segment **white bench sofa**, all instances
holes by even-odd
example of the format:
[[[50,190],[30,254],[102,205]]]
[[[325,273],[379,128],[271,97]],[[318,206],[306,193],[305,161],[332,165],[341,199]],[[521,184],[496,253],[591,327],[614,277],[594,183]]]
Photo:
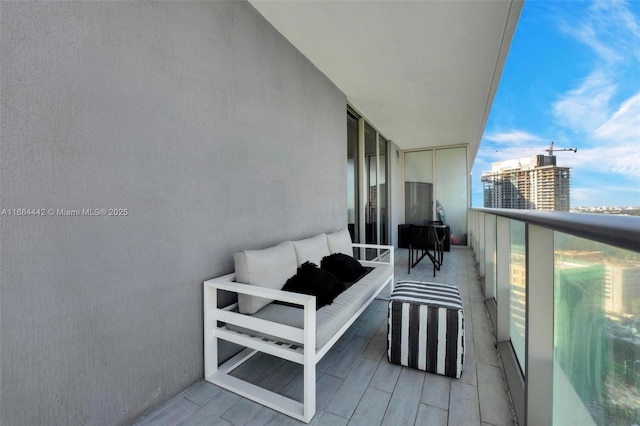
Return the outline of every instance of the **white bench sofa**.
[[[261,250],[252,250],[236,253],[234,257],[236,272],[204,282],[204,346],[205,380],[297,419],[308,423],[316,412],[316,365],[375,298],[385,289],[392,292],[394,280],[394,251],[392,246],[361,244],[352,244],[348,231],[344,230],[297,241],[286,241],[276,246]],[[316,297],[281,290],[287,279],[294,275],[298,266],[307,261],[320,265],[321,258],[333,253],[353,254],[353,248],[375,252],[373,260],[359,262],[366,267],[373,267],[371,271],[334,299],[333,303],[316,310]],[[234,377],[229,373],[259,352],[267,353],[303,365],[304,393],[302,403]],[[219,366],[218,339],[235,343],[246,348]],[[238,302],[224,307],[218,308],[218,290],[238,293]],[[275,300],[301,306],[301,308],[271,302]]]

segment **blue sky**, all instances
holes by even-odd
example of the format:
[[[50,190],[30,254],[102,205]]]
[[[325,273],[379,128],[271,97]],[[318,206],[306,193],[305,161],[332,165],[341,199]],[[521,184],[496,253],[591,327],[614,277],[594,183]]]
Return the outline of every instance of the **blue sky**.
[[[482,172],[490,170],[492,162],[543,154],[551,141],[555,141],[555,148],[578,148],[578,152],[555,152],[558,166],[572,167],[572,206],[640,206],[640,0],[624,1],[555,1],[527,0],[524,5],[485,131],[472,171],[473,206],[482,207],[482,185],[480,179]]]

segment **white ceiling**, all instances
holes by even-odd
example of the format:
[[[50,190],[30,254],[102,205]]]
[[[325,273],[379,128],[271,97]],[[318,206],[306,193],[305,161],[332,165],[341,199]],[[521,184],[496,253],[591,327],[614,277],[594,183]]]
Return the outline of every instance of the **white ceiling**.
[[[350,104],[366,117],[380,132],[403,149],[462,144],[470,144],[470,164],[476,154],[515,28],[522,8],[522,0],[408,1],[393,0],[381,1],[358,0],[345,1],[315,0],[279,1],[249,0],[252,6],[345,93]]]

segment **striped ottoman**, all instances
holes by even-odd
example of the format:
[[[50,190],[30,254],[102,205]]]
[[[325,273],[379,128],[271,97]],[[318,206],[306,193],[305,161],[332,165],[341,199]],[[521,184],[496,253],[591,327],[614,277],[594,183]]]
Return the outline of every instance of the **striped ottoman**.
[[[402,281],[397,283],[390,297],[388,324],[388,354],[389,362],[456,378],[461,377],[464,358],[464,317],[461,298],[456,287],[446,284],[410,281]]]

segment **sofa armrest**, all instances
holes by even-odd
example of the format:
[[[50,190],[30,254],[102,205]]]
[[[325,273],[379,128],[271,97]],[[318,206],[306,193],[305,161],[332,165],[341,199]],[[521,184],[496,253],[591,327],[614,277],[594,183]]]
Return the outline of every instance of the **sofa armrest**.
[[[387,264],[394,265],[394,247],[390,245],[367,244],[361,243],[354,243],[351,245],[355,248],[358,248],[362,250],[371,249],[377,250],[377,256],[370,260],[359,260],[364,264],[373,264],[375,267],[375,264]],[[385,260],[385,253],[383,252],[388,252],[388,256]]]
[[[302,294],[234,282],[235,274],[232,273],[224,276],[204,281],[204,298],[205,332],[213,332],[217,330],[218,335],[229,335],[230,332],[220,330],[217,325],[218,321],[257,331],[271,335],[277,338],[296,342],[313,349],[311,352],[315,353],[316,311],[316,296]],[[232,311],[227,307],[221,308],[217,307],[217,297],[218,289],[236,293],[241,293],[295,304],[303,306],[304,324],[302,329],[267,320],[256,318],[251,315]],[[240,344],[243,342],[236,340],[231,340]]]

